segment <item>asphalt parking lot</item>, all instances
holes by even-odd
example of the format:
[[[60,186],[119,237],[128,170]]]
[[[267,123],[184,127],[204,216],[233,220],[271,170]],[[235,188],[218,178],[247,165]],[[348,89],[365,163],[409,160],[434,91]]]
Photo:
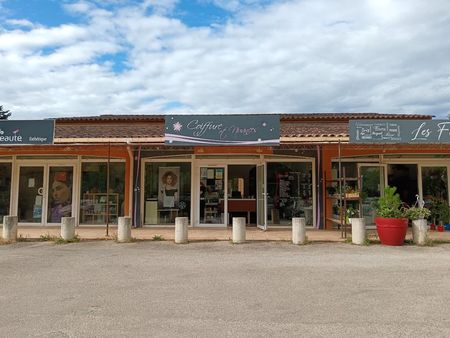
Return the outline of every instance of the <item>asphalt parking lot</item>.
[[[359,247],[344,243],[317,243],[299,247],[285,242],[255,242],[242,245],[233,245],[228,242],[199,242],[186,245],[150,241],[120,244],[110,241],[93,241],[59,245],[49,242],[25,242],[0,246],[0,335],[4,337],[229,337],[351,336],[356,337],[369,336],[450,337],[450,244],[443,244],[432,247],[407,246],[396,248],[377,245]]]

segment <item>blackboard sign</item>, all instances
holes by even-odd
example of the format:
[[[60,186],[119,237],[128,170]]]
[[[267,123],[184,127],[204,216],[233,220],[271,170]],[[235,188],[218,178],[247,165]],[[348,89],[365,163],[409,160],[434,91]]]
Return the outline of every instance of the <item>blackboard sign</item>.
[[[426,143],[431,144],[450,143],[450,120],[350,120],[349,125],[349,143],[370,143],[374,144],[381,143],[393,143],[416,144]]]
[[[239,145],[278,145],[280,140],[280,120],[278,115],[182,115],[166,116],[165,123],[165,143],[169,145],[226,145],[230,146]]]
[[[53,144],[54,134],[54,120],[9,120],[7,121],[0,121],[0,145],[10,145]]]

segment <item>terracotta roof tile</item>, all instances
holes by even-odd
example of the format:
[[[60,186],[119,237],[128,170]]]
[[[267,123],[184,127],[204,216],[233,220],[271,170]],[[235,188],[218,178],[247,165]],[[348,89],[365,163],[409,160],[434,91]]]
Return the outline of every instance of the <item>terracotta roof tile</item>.
[[[135,139],[144,138],[160,138],[164,137],[164,120],[163,116],[149,115],[103,115],[95,117],[63,118],[56,119],[56,129],[55,134],[56,138],[69,139],[83,139],[88,138],[92,139],[101,138],[131,138]],[[346,113],[342,114],[330,113],[308,113],[304,114],[286,114],[281,116],[281,137],[292,138],[333,137],[348,137],[348,119],[389,119],[393,118],[410,119],[431,119],[430,115],[409,115],[366,113]]]
[[[164,125],[155,123],[147,124],[143,123],[135,124],[119,124],[107,124],[103,125],[97,124],[78,124],[72,125],[70,124],[56,125],[55,138],[147,138],[164,137]],[[333,137],[343,137],[348,136],[348,128],[347,123],[343,123],[305,122],[301,123],[295,122],[281,123],[281,128],[280,132],[282,137],[318,137],[322,136]]]
[[[300,138],[307,137],[348,137],[348,124],[344,122],[345,123],[319,122],[306,122],[300,123],[281,123],[281,128],[280,133],[282,137],[296,137]]]
[[[120,124],[116,123],[117,124],[61,124],[63,125],[56,124],[55,131],[55,137],[58,138],[127,138],[134,137],[132,138],[155,137],[163,137],[164,125],[162,124],[151,123],[145,124],[132,124],[124,123]]]
[[[338,112],[317,112],[315,113],[300,113],[296,114],[278,113],[272,113],[280,115],[281,120],[338,120],[361,119],[431,119],[433,115],[405,114],[390,114],[382,113],[360,112],[351,113],[347,112],[342,113]],[[106,115],[92,116],[70,117],[56,118],[56,123],[75,122],[89,122],[96,121],[103,122],[112,121],[110,122],[119,121],[152,121],[157,122],[164,121],[165,115],[153,115],[149,114],[135,115],[117,115],[110,114]],[[222,113],[217,115],[253,115],[258,113],[250,114],[232,114]]]

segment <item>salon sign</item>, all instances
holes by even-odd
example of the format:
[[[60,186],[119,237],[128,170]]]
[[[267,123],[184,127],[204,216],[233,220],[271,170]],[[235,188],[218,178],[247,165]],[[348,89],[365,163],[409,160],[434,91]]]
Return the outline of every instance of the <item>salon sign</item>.
[[[165,123],[165,143],[169,145],[227,145],[231,146],[238,145],[279,145],[280,139],[280,122],[279,115],[253,115],[178,115],[166,116]]]
[[[53,144],[54,134],[54,120],[5,120],[0,122],[0,145],[34,145]]]
[[[393,143],[416,144],[427,143],[431,144],[450,143],[450,120],[350,120],[349,125],[349,143]]]

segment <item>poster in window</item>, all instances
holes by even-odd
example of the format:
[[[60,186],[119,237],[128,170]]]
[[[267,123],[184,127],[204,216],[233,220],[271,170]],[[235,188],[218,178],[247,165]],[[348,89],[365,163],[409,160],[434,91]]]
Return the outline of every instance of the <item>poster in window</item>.
[[[219,179],[223,179],[223,169],[216,169],[215,176],[216,180]]]
[[[215,171],[214,169],[208,169],[207,172],[207,178],[210,179],[214,179],[214,175]]]
[[[200,169],[200,176],[203,180],[203,178],[207,178],[207,171],[208,169],[204,167],[203,167],[201,168]]]
[[[179,200],[179,187],[180,167],[159,167],[159,192],[158,201],[159,207],[164,208],[177,208]]]

